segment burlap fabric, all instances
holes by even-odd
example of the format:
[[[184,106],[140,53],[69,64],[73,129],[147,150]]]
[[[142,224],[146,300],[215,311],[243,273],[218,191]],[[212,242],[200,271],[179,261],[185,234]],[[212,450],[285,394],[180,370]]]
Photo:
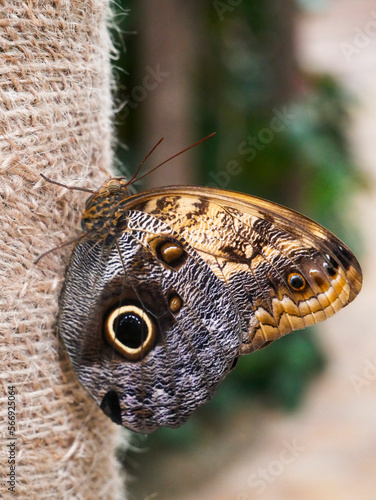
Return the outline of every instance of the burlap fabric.
[[[26,499],[122,499],[123,481],[114,457],[114,448],[120,441],[120,429],[106,418],[78,384],[56,333],[58,298],[71,248],[65,248],[47,256],[36,266],[32,262],[42,252],[78,235],[80,230],[80,213],[87,194],[67,190],[47,183],[39,177],[40,172],[56,180],[73,185],[98,187],[106,176],[99,166],[109,169],[111,161],[111,107],[109,58],[110,42],[106,26],[108,14],[107,0],[1,0],[0,5],[0,192],[1,203],[0,224],[0,420],[1,434],[0,497]],[[9,465],[8,394],[9,387],[14,387],[16,395],[15,495],[8,490]]]

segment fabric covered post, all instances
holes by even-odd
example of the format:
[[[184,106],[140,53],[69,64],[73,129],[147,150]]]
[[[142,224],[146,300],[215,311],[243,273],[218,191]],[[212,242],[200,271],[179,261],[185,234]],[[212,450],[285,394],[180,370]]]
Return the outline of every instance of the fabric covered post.
[[[1,203],[0,224],[0,434],[2,442],[0,454],[0,498],[57,499],[123,499],[123,478],[113,450],[120,442],[122,430],[106,417],[77,382],[61,341],[56,334],[58,298],[72,247],[66,247],[47,255],[36,266],[33,262],[41,253],[80,235],[80,214],[86,197],[85,193],[68,190],[46,182],[40,176],[41,171],[49,178],[71,185],[97,189],[107,176],[100,167],[109,170],[111,165],[111,76],[109,58],[111,47],[107,26],[109,13],[108,0],[2,0],[0,10],[0,194]],[[16,422],[14,436],[8,426],[8,397],[13,391],[15,395]],[[7,444],[14,441],[15,463],[15,496],[12,492],[10,449]]]

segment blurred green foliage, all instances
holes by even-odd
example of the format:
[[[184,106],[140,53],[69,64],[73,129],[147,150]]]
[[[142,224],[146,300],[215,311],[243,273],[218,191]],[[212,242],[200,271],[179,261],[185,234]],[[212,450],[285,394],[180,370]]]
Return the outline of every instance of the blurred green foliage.
[[[202,2],[206,39],[201,54],[195,85],[197,97],[196,122],[202,137],[215,130],[217,136],[198,149],[201,159],[196,169],[200,185],[213,184],[224,188],[247,192],[281,203],[305,213],[335,232],[351,244],[354,232],[344,217],[349,198],[361,184],[351,157],[347,136],[351,99],[329,75],[305,75],[295,62],[292,44],[285,47],[278,25],[283,17],[283,12],[275,12],[275,2],[242,2],[220,18],[212,2]],[[189,443],[217,425],[237,408],[241,408],[244,398],[260,398],[267,404],[279,405],[291,409],[296,408],[309,382],[324,367],[324,356],[312,332],[308,330],[291,334],[267,348],[240,360],[236,368],[223,383],[213,401],[203,407],[179,430],[160,429],[152,439],[180,445]],[[136,55],[137,36],[127,36],[127,54],[122,53],[116,65],[124,65],[129,74],[123,81],[123,97],[125,86],[131,88]],[[135,125],[139,114],[133,111],[128,118],[117,123],[120,141],[131,145],[136,139],[131,131],[141,128]],[[122,18],[122,31],[133,28],[131,16]],[[126,6],[132,8],[135,2],[127,1]]]

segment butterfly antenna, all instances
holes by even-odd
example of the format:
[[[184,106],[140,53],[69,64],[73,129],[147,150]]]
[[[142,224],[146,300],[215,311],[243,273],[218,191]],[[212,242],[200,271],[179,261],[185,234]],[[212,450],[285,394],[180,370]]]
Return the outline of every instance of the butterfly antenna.
[[[141,168],[147,159],[161,143],[164,139],[163,136],[155,145],[145,157],[140,164],[136,172],[128,182],[129,185],[133,183],[135,180]]]
[[[209,135],[193,144],[172,156],[156,166],[146,173],[140,177],[139,176],[136,180],[140,180],[150,174],[157,169],[166,163],[192,148],[208,139],[213,136],[217,132],[214,132]],[[129,182],[130,185],[130,183],[135,181],[135,178],[140,169],[140,168],[144,162],[161,142],[164,139],[162,138],[150,152],[145,158],[138,169],[136,173]]]

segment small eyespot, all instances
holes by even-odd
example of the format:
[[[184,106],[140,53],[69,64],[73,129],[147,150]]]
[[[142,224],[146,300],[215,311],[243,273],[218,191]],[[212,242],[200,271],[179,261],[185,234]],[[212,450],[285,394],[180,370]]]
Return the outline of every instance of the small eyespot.
[[[325,255],[325,256],[327,260],[323,262],[323,266],[326,271],[329,275],[331,277],[335,277],[337,274],[339,266],[338,262],[328,254]]]
[[[329,254],[325,254],[325,256],[328,262],[333,268],[338,269],[339,265],[337,261],[331,256]]]
[[[290,273],[288,276],[288,283],[290,287],[291,288],[296,291],[301,291],[305,288],[306,284],[306,282],[304,278],[301,274],[294,272],[295,273]]]
[[[337,275],[337,271],[336,270],[330,263],[325,261],[323,264],[323,266],[326,271],[330,277],[335,277]]]
[[[123,305],[111,311],[104,321],[104,336],[108,345],[113,347],[119,354],[130,360],[142,360],[155,344],[157,335],[157,331],[154,323],[150,316],[138,306],[134,305]]]
[[[171,312],[176,313],[180,310],[183,304],[183,302],[180,296],[176,294],[175,294],[171,296],[169,300],[169,305]]]
[[[177,243],[173,240],[170,240],[159,236],[151,238],[148,242],[152,251],[157,258],[163,263],[171,269],[177,271],[184,265],[186,261],[188,256],[185,250]]]
[[[344,270],[346,271],[353,265],[354,261],[354,256],[350,250],[340,245],[337,246],[339,247],[335,247],[331,248],[331,252],[334,256],[339,262]]]
[[[174,268],[178,267],[184,257],[185,253],[183,249],[179,246],[172,242],[168,241],[162,244],[158,247],[159,255],[161,259],[165,263],[169,265]]]

